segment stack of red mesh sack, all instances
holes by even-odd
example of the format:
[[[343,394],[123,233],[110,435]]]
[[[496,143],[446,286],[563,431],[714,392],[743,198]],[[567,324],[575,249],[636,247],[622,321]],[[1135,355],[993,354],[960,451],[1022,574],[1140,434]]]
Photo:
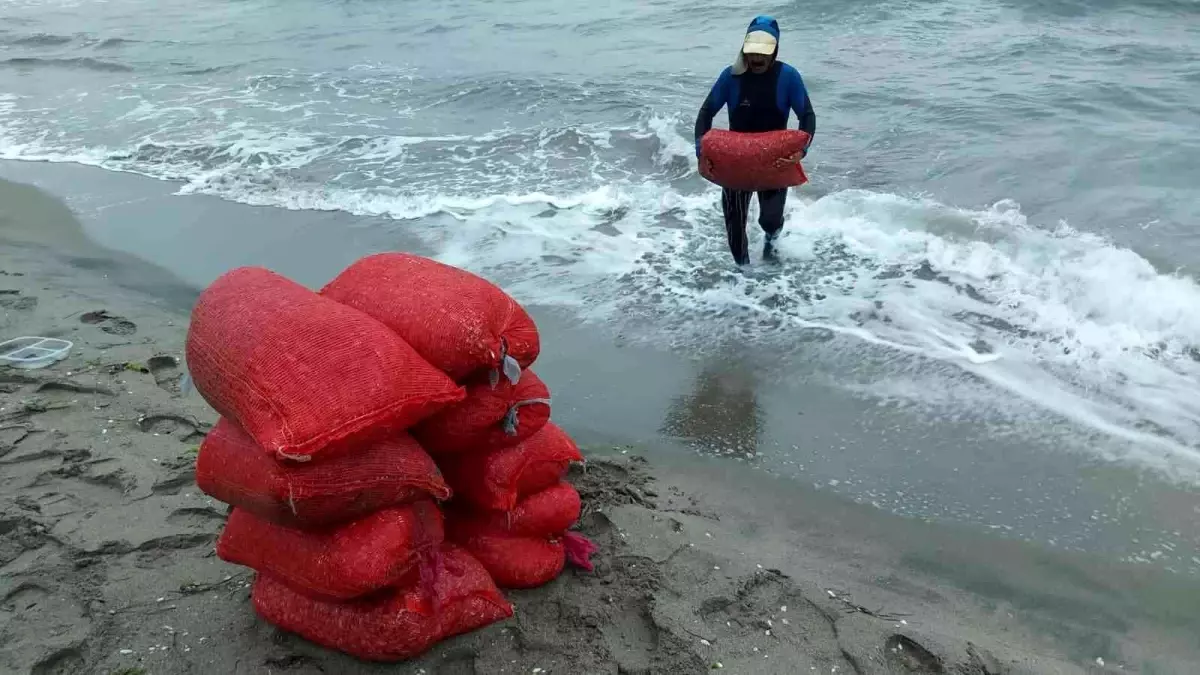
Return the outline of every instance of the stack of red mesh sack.
[[[592,544],[578,534],[567,531],[580,517],[580,496],[565,479],[570,462],[583,460],[578,447],[564,431],[550,421],[550,391],[530,368],[541,351],[536,325],[522,307],[499,287],[469,272],[414,255],[389,253],[367,257],[352,265],[320,291],[322,295],[363,312],[392,329],[429,362],[466,389],[466,396],[412,427],[412,435],[439,465],[454,495],[445,510],[446,538],[473,554],[501,588],[532,588],[549,582],[561,573],[568,558],[589,571]]]
[[[241,268],[225,274],[204,291],[194,309],[186,347],[189,369],[196,388],[222,417],[201,447],[196,467],[197,485],[206,493],[234,507],[216,548],[222,559],[257,570],[252,597],[256,611],[269,622],[323,645],[371,660],[399,660],[418,655],[441,640],[512,616],[512,608],[496,587],[529,587],[549,582],[561,572],[567,555],[589,570],[590,543],[567,530],[580,516],[579,494],[563,480],[570,462],[583,459],[573,441],[549,420],[549,391],[529,368],[539,353],[538,330],[526,312],[500,288],[468,272],[414,255],[380,254],[357,261],[317,294],[263,268]]]
[[[437,503],[451,493],[434,461],[407,432],[411,427],[463,399],[466,391],[379,321],[261,268],[241,268],[225,274],[204,291],[195,307],[187,342],[187,359],[195,386],[222,417],[201,447],[196,466],[197,484],[204,492],[234,507],[216,547],[220,558],[257,570],[251,600],[264,619],[317,643],[367,659],[398,660],[418,655],[443,639],[510,617],[513,610],[479,562],[462,548],[445,541],[443,515]]]

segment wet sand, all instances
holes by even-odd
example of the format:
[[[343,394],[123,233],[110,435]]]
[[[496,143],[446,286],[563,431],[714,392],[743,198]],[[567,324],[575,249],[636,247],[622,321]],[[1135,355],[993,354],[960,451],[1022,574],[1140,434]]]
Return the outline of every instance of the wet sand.
[[[422,659],[389,667],[362,663],[281,633],[255,617],[248,600],[249,572],[216,559],[211,547],[224,520],[225,508],[197,491],[191,477],[195,448],[216,417],[198,396],[181,396],[178,385],[188,308],[197,286],[129,255],[92,244],[68,208],[40,190],[0,181],[0,305],[5,337],[31,333],[74,340],[70,359],[40,371],[0,371],[0,671],[19,673],[505,673],[699,673],[908,672],[1009,673],[1192,672],[1200,657],[1193,638],[1200,625],[1200,587],[1189,577],[983,535],[971,528],[942,526],[900,517],[758,471],[728,457],[705,458],[601,424],[587,424],[589,399],[603,397],[609,410],[623,397],[615,382],[637,377],[637,358],[626,358],[613,380],[596,380],[588,368],[553,367],[577,352],[548,343],[543,377],[556,395],[556,419],[588,446],[588,464],[575,475],[586,503],[581,529],[600,545],[596,573],[570,571],[544,589],[510,594],[518,613],[509,621],[440,645]],[[746,385],[729,368],[681,404],[671,390],[670,367],[665,378],[647,383],[631,409],[663,393],[664,417],[679,436],[729,434],[734,445],[753,442],[756,425],[704,427],[706,405]]]

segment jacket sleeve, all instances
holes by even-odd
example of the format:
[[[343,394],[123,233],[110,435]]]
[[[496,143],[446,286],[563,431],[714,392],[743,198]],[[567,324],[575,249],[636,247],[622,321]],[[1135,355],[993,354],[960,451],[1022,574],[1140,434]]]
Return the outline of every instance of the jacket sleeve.
[[[796,69],[791,69],[789,76],[788,98],[791,109],[797,116],[800,130],[806,131],[809,135],[809,142],[805,149],[806,154],[815,134],[816,124],[816,117],[807,91],[800,73]]]
[[[715,82],[700,109],[695,124],[695,147],[697,158],[700,154],[701,140],[704,134],[711,130],[713,120],[716,115],[727,102],[727,82],[730,75],[730,69],[726,68]]]

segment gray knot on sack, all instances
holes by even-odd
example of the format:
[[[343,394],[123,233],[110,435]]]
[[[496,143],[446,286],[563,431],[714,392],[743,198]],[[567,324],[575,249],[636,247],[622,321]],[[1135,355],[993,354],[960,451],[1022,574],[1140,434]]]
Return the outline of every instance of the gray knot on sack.
[[[503,338],[501,338],[500,368],[494,368],[489,373],[489,380],[491,388],[494,390],[499,383],[501,373],[514,385],[518,384],[521,376],[521,370],[519,362],[508,354],[508,348],[507,341]]]
[[[489,382],[491,389],[495,389],[498,385],[500,381],[501,373],[511,384],[515,385],[519,383],[521,374],[521,369],[519,364],[516,359],[505,354],[502,358],[501,367],[490,370],[489,375]]]
[[[513,405],[506,413],[502,421],[503,428],[505,433],[510,436],[516,436],[519,422],[518,414],[519,408],[526,405],[539,404],[551,405],[551,399],[547,398],[538,398],[521,401]]]

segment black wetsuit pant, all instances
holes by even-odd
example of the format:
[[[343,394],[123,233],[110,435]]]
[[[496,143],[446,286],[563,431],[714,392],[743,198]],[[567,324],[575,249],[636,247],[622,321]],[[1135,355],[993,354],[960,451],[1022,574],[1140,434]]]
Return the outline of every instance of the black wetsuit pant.
[[[730,250],[737,264],[742,265],[750,263],[746,228],[750,202],[753,192],[723,189],[722,198],[722,207]],[[757,192],[760,210],[759,224],[770,239],[779,234],[783,227],[787,189],[774,190]]]

